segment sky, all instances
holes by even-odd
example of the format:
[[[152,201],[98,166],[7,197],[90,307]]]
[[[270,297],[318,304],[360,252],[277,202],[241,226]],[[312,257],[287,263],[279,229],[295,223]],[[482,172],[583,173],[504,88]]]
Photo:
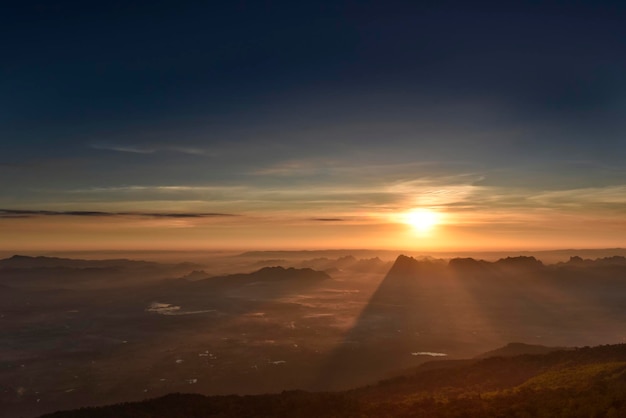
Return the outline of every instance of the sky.
[[[419,250],[593,248],[626,247],[626,5],[619,1],[437,2],[352,1],[279,2],[85,1],[13,1],[0,15],[0,250],[385,248]],[[435,219],[429,226],[412,225],[410,213],[417,211]]]

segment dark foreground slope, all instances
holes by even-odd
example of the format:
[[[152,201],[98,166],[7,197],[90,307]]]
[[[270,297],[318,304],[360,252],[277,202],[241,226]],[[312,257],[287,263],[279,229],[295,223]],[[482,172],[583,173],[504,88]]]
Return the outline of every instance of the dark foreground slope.
[[[513,357],[497,357],[449,364],[445,367],[424,367],[412,374],[384,381],[376,385],[349,391],[320,393],[297,391],[284,392],[279,394],[248,396],[205,396],[193,394],[172,394],[152,400],[49,414],[46,418],[119,417],[186,417],[447,417],[505,416],[510,417],[615,417],[626,416],[626,344],[621,344],[554,352],[542,355],[524,355]]]

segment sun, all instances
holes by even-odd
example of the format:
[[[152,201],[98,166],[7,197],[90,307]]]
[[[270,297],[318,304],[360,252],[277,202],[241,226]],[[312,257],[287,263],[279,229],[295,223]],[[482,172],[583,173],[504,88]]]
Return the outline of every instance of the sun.
[[[412,211],[411,211],[404,214],[404,223],[405,223],[411,226],[416,230],[420,232],[429,232],[436,226],[440,223],[440,215],[436,212],[431,210],[425,209],[417,209]]]

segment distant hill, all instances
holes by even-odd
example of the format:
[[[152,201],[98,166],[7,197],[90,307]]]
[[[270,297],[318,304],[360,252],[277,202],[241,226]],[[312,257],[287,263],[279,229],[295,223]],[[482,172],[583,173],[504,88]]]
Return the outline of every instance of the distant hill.
[[[0,268],[12,268],[16,269],[39,268],[56,268],[60,267],[71,268],[96,268],[128,266],[139,266],[144,267],[150,265],[159,265],[156,263],[123,259],[95,260],[71,259],[54,257],[38,256],[34,257],[30,256],[14,255],[12,257],[0,260]]]
[[[138,268],[172,266],[191,269],[203,267],[197,264],[191,263],[164,264],[153,262],[136,260],[122,259],[88,260],[78,259],[60,258],[56,257],[14,255],[11,257],[0,260],[0,268],[23,269],[46,268],[78,268],[82,269],[89,268]]]
[[[559,351],[573,350],[576,348],[570,347],[549,347],[547,346],[513,342],[499,348],[478,355],[471,359],[459,359],[449,360],[444,357],[438,360],[430,361],[403,371],[396,372],[395,375],[399,375],[412,374],[417,372],[421,372],[429,370],[449,368],[454,368],[473,364],[483,359],[494,357],[512,357],[529,354],[534,355],[541,355]]]
[[[181,277],[181,279],[193,281],[206,279],[211,276],[203,270],[193,270],[193,271]]]
[[[205,396],[194,394],[173,394],[151,400],[48,414],[45,418],[121,417],[132,418],[187,417],[348,417],[552,417],[556,416],[571,417],[626,417],[626,344],[550,352],[542,355],[523,355],[511,357],[492,357],[467,363],[459,362],[448,367],[421,370],[411,374],[383,381],[375,385],[349,391],[320,393],[299,391],[288,391],[277,394],[246,396]]]
[[[526,271],[529,270],[535,270],[540,269],[544,267],[543,263],[532,256],[519,256],[515,257],[508,257],[498,260],[493,264],[501,268],[522,269]]]
[[[296,267],[307,268],[312,268],[316,270],[324,271],[328,272],[333,271],[337,272],[342,271],[369,273],[384,273],[390,268],[391,264],[382,260],[378,257],[359,259],[350,255],[337,258],[336,259],[324,257],[316,258],[302,261],[295,265]]]
[[[396,259],[388,273],[395,275],[414,275],[431,271],[443,272],[447,266],[451,271],[462,273],[476,273],[503,274],[515,272],[522,273],[563,270],[569,273],[574,269],[581,268],[597,268],[626,267],[626,256],[613,256],[594,259],[584,259],[579,256],[571,256],[567,262],[561,262],[553,264],[546,264],[533,256],[518,256],[501,258],[495,261],[488,261],[467,257],[463,258],[459,257],[452,258],[447,262],[441,259],[425,258],[417,258],[401,254]]]
[[[508,257],[531,256],[540,260],[545,264],[567,261],[570,257],[578,256],[587,259],[618,256],[626,257],[626,248],[582,249],[569,249],[534,251],[456,251],[452,252],[444,251],[425,251],[404,253],[412,256],[421,258],[426,256],[445,259],[458,258],[476,258],[488,260],[496,260]],[[294,259],[325,257],[331,258],[350,255],[362,258],[380,257],[385,260],[395,258],[398,254],[396,250],[343,249],[345,250],[320,250],[298,251],[253,251],[242,253],[236,256],[240,258],[255,258]]]
[[[179,277],[203,266],[191,263],[165,264],[154,262],[120,259],[92,260],[60,258],[55,257],[14,255],[14,256],[0,260],[0,283],[19,288],[74,288],[78,286],[97,286],[102,287],[119,286],[174,277]]]
[[[528,354],[538,355],[539,354],[547,354],[555,351],[568,350],[573,348],[559,347],[549,347],[541,345],[536,345],[521,343],[510,343],[505,346],[482,354],[476,357],[480,359],[492,357],[510,357]]]
[[[599,266],[626,266],[626,257],[620,256],[615,256],[600,258],[594,260],[590,259],[584,259],[578,256],[572,256],[568,261],[563,263],[559,263],[560,266],[588,267]]]
[[[223,284],[227,285],[238,284],[246,284],[257,282],[282,282],[289,281],[293,282],[329,280],[331,277],[327,273],[309,268],[303,268],[299,269],[291,267],[287,268],[277,266],[275,267],[265,267],[251,273],[243,273],[207,278],[196,282],[200,284]]]

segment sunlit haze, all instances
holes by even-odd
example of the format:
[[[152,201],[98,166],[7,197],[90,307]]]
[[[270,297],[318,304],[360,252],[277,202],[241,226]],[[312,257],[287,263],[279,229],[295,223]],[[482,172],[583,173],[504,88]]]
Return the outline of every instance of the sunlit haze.
[[[432,231],[434,227],[438,225],[440,222],[441,215],[435,211],[431,210],[423,209],[416,209],[403,214],[404,222],[409,225],[419,232],[426,233]]]

